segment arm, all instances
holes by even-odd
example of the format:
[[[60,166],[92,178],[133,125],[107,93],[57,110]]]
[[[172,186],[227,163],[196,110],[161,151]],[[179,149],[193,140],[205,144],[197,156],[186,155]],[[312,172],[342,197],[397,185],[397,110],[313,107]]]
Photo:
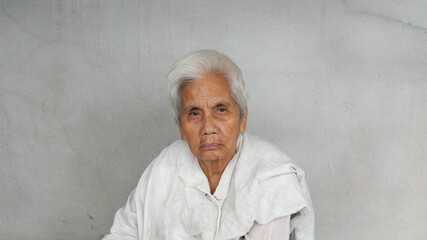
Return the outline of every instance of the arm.
[[[261,224],[255,223],[252,227],[250,231],[245,235],[245,239],[250,240],[264,239],[275,240],[289,240],[290,232],[290,216],[283,217],[277,218],[273,220],[266,224]]]
[[[259,217],[253,227],[254,231],[259,228],[264,232],[274,228],[273,231],[278,233],[274,239],[296,240],[314,240],[314,214],[308,189],[304,177],[304,171],[300,170],[295,174],[284,174],[271,177],[263,181],[266,190],[259,204]],[[274,227],[277,222],[281,222],[279,226]],[[287,231],[282,230],[285,226]],[[248,238],[249,239],[256,239],[256,237]],[[283,183],[279,185],[276,183]],[[252,229],[248,232],[251,233]],[[258,230],[257,232],[262,232]]]
[[[121,208],[116,212],[113,225],[112,226],[109,234],[104,236],[103,240],[137,240],[137,219],[136,208],[135,193],[135,189],[130,195],[125,206]]]
[[[147,187],[148,179],[151,173],[152,168],[152,164],[150,164],[143,174],[137,186],[131,193],[129,196],[125,206],[121,208],[116,212],[113,224],[110,231],[110,234],[104,236],[103,240],[136,240],[141,239],[142,236],[138,236],[142,234],[144,222],[143,216],[144,212],[143,208],[145,200],[147,193]]]
[[[314,229],[312,229],[314,225],[314,215],[315,214],[311,213],[301,219],[297,219],[301,216],[292,217],[288,216],[277,218],[273,220],[266,224],[261,224],[255,223],[252,227],[250,231],[245,235],[245,239],[248,240],[269,239],[270,240],[292,240],[296,239],[300,240],[307,239],[314,240]],[[291,219],[294,221],[297,220],[298,222],[298,227],[292,226]]]

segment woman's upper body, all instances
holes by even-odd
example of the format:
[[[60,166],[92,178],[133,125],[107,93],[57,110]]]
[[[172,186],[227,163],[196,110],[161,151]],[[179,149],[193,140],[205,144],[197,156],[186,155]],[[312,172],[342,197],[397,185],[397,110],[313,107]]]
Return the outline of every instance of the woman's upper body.
[[[111,230],[111,234],[106,236],[104,240],[117,239],[133,240],[150,239],[240,239],[244,237],[248,239],[314,239],[314,214],[303,171],[290,162],[289,158],[273,145],[245,133],[239,137],[237,152],[224,171],[219,184],[214,194],[210,193],[209,184],[197,160],[192,153],[186,141],[177,141],[165,149],[150,165],[145,171],[136,188],[131,194],[125,206],[117,212]]]
[[[150,165],[143,174],[137,187],[131,194],[125,207],[117,212],[110,234],[103,239],[157,239],[206,239],[288,239],[290,235],[298,237],[305,235],[305,239],[313,239],[314,217],[310,199],[303,172],[290,162],[287,157],[272,145],[253,137],[245,135],[248,112],[247,103],[247,94],[241,72],[235,63],[225,55],[211,50],[205,50],[191,54],[176,63],[169,75],[169,86],[173,114],[183,141],[177,141],[163,151]]]

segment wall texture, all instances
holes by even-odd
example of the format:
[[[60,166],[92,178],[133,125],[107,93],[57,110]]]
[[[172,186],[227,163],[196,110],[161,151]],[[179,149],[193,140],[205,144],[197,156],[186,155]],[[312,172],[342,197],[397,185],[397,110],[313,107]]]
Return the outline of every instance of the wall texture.
[[[180,136],[169,112],[166,76],[174,61],[188,52],[206,48],[216,49],[229,55],[242,68],[250,94],[248,132],[274,142],[296,161],[306,172],[317,216],[317,238],[322,240],[363,239],[424,240],[427,235],[426,169],[427,149],[427,1],[368,0],[318,1],[311,0],[261,1],[34,1],[0,0],[0,239],[38,239],[51,240],[94,239],[109,230],[116,210],[123,205],[147,165],[161,150]]]

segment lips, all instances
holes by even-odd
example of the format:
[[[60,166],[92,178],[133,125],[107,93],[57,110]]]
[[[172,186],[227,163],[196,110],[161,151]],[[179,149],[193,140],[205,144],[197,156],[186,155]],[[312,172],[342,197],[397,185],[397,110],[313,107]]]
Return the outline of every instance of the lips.
[[[221,144],[213,143],[205,143],[207,144],[203,144],[201,147],[205,150],[213,150],[217,149],[220,145]]]

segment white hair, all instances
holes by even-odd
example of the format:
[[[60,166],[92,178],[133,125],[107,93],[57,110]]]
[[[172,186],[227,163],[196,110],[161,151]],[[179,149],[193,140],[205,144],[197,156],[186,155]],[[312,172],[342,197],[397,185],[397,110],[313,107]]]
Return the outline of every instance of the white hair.
[[[181,125],[180,113],[181,109],[181,98],[180,96],[182,88],[188,84],[196,80],[201,79],[207,74],[211,74],[219,76],[225,80],[229,85],[231,89],[232,95],[238,106],[241,118],[245,116],[245,109],[247,105],[248,96],[241,71],[238,67],[228,56],[213,50],[202,50],[190,54],[184,57],[174,65],[168,76],[169,82],[169,90],[173,119]]]

